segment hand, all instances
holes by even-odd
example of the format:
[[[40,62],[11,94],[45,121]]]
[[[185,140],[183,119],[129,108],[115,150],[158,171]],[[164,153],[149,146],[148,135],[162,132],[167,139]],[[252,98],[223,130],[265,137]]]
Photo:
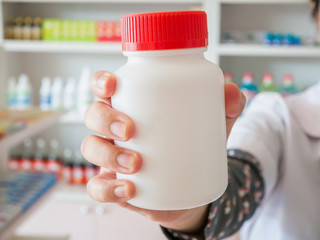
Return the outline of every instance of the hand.
[[[139,153],[128,149],[124,149],[113,144],[113,140],[123,141],[127,141],[133,136],[135,128],[133,121],[128,116],[113,109],[111,105],[111,98],[116,88],[116,77],[110,73],[104,71],[100,71],[95,73],[91,80],[90,85],[91,89],[95,95],[99,97],[102,101],[91,104],[87,110],[85,117],[86,126],[105,137],[100,137],[92,135],[85,138],[82,144],[81,149],[83,156],[92,163],[101,167],[100,174],[91,179],[87,186],[88,193],[94,199],[101,202],[110,202],[117,203],[121,206],[139,213],[165,227],[185,232],[193,232],[198,230],[205,224],[208,205],[192,209],[173,211],[163,211],[149,210],[138,208],[126,202],[135,196],[135,187],[133,183],[127,180],[120,179],[116,179],[116,172],[127,174],[132,174],[138,172],[142,164],[142,160]],[[237,118],[241,113],[245,105],[245,97],[234,83],[229,83],[225,85],[227,135],[228,137],[233,125]]]

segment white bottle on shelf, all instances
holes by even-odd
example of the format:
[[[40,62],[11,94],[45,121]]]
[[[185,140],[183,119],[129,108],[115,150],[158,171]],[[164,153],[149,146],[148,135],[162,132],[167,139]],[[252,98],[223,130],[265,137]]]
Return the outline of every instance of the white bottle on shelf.
[[[8,109],[13,110],[15,109],[16,105],[16,79],[14,77],[10,77],[8,81],[7,92],[7,105]]]
[[[91,70],[89,67],[85,66],[82,70],[81,72],[80,79],[78,86],[77,93],[77,108],[78,112],[83,116],[88,106],[92,103],[93,99],[93,97],[90,88],[90,84]]]
[[[63,87],[63,81],[61,77],[55,77],[53,81],[52,87],[51,90],[51,110],[57,111],[55,110],[61,110],[62,108]]]
[[[63,96],[63,105],[64,109],[68,110],[69,111],[73,111],[75,108],[75,99],[76,93],[75,95],[76,86],[76,82],[74,78],[69,78],[67,81],[67,83],[64,89]]]
[[[41,84],[40,93],[40,109],[43,111],[48,111],[50,110],[51,98],[51,85],[50,78],[48,77],[44,77],[42,80]]]
[[[29,80],[28,76],[25,74],[21,74],[19,77],[18,83],[16,89],[17,100],[16,103],[16,108],[19,110],[24,110],[30,108],[32,105],[32,87]]]

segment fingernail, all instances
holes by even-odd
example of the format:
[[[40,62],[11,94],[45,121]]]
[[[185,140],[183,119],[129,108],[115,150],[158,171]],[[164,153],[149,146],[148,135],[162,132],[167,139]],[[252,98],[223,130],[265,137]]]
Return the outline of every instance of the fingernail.
[[[126,125],[124,123],[120,122],[113,122],[110,126],[110,130],[112,134],[120,138],[124,138],[125,136],[125,129]]]
[[[127,188],[124,186],[119,186],[115,188],[114,191],[115,196],[117,196],[119,198],[126,198],[128,196],[127,192]]]
[[[105,86],[107,78],[105,75],[102,75],[101,77],[96,80],[96,87],[100,89],[100,90],[104,90],[105,88]]]
[[[122,153],[117,156],[117,160],[120,166],[121,166],[129,170],[132,170],[133,168],[134,160],[134,156],[132,154],[128,154]]]

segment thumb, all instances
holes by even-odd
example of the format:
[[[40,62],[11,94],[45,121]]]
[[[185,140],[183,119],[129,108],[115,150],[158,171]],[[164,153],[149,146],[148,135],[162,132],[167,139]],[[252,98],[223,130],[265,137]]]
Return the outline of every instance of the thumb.
[[[245,106],[246,102],[246,98],[242,92],[240,90],[236,84],[232,83],[226,83],[225,86],[225,101],[226,119],[226,123],[227,137],[229,137],[229,135],[234,124],[237,119],[241,114]]]

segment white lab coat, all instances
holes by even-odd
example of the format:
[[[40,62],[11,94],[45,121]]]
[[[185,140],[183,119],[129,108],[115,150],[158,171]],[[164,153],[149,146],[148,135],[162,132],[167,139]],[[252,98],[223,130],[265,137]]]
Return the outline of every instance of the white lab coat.
[[[242,240],[320,240],[320,235],[320,83],[299,94],[290,97],[285,100],[279,95],[275,93],[261,93],[251,103],[244,115],[235,124],[228,141],[228,149],[240,149],[251,153],[261,162],[266,189],[264,200],[251,219],[246,222],[241,229],[240,236]]]

